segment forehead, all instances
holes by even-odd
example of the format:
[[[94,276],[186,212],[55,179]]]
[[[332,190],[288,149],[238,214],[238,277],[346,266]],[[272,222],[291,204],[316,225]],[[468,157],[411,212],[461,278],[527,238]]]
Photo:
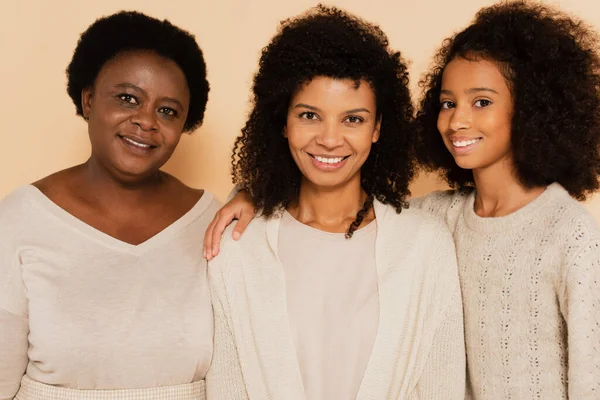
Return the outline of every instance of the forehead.
[[[169,91],[171,96],[189,96],[189,89],[185,75],[179,66],[172,60],[149,51],[136,51],[122,53],[105,63],[101,69],[96,79],[95,85],[116,85],[124,83],[132,84],[145,90],[154,90]]]
[[[494,89],[499,92],[508,92],[508,88],[506,80],[497,65],[493,62],[486,60],[478,60],[474,61],[461,58],[456,58],[449,63],[445,68],[442,77],[442,89],[452,90],[452,88],[460,88],[464,89],[480,87],[485,87]]]
[[[292,99],[292,103],[306,103],[320,108],[349,109],[360,107],[367,108],[375,108],[375,95],[371,85],[366,80],[338,79],[318,76],[314,78],[306,84],[301,86],[295,93]]]

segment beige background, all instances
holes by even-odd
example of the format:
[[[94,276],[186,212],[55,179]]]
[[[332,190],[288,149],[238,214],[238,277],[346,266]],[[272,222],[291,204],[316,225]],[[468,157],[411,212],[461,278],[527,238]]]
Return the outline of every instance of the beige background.
[[[0,196],[4,196],[18,186],[34,181],[53,172],[85,161],[90,153],[84,120],[75,116],[75,109],[66,93],[64,71],[81,32],[98,17],[123,9],[138,10],[158,18],[164,18],[195,34],[207,60],[211,90],[204,126],[190,136],[184,137],[166,169],[191,186],[206,188],[223,200],[231,188],[229,161],[230,150],[248,111],[249,88],[261,49],[275,32],[279,21],[299,13],[317,2],[308,0],[159,0],[108,0],[96,1],[74,0],[3,1],[0,16],[0,80],[2,91],[0,98]],[[337,5],[380,25],[388,35],[392,46],[400,50],[411,63],[412,87],[417,95],[416,82],[427,66],[430,58],[443,39],[467,24],[479,8],[494,3],[494,0],[337,0],[326,4]],[[600,31],[600,4],[595,0],[563,0],[551,2],[586,20]],[[415,196],[442,186],[432,177],[421,177],[412,188]],[[585,204],[600,222],[600,194]]]

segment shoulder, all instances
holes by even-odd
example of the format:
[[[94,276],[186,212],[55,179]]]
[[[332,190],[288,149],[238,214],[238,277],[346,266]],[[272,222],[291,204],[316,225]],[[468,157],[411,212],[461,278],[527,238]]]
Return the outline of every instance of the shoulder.
[[[249,224],[241,237],[237,240],[233,239],[232,234],[235,227],[234,223],[230,224],[225,230],[222,235],[219,254],[209,263],[221,269],[230,268],[237,268],[243,263],[254,257],[260,256],[268,247],[267,230],[270,220],[263,216],[260,216],[253,219]]]
[[[5,226],[14,222],[21,221],[35,217],[32,206],[41,202],[41,196],[44,196],[37,188],[31,185],[26,185],[18,188],[0,200],[0,226]]]
[[[378,236],[382,242],[396,248],[402,247],[407,251],[411,249],[424,258],[428,257],[434,252],[455,253],[453,238],[445,221],[439,216],[425,209],[409,208],[397,214],[393,207],[383,205],[378,202],[378,208],[382,218],[378,217]],[[385,208],[385,212],[381,211]]]
[[[548,200],[540,211],[538,219],[549,236],[553,236],[558,243],[563,243],[569,247],[579,247],[589,241],[600,239],[600,229],[594,218],[586,208],[580,203],[571,197],[561,185],[553,184],[547,189],[548,193]]]
[[[467,199],[470,193],[470,192],[459,190],[446,190],[444,191],[435,191],[423,196],[409,199],[409,203],[411,207],[425,209],[436,214],[445,214],[449,208],[462,205]]]
[[[461,190],[449,190],[445,191],[436,191],[422,197],[414,198],[409,201],[410,207],[424,210],[440,217],[445,221],[448,226],[452,227],[454,223],[457,220],[460,213],[472,192]]]

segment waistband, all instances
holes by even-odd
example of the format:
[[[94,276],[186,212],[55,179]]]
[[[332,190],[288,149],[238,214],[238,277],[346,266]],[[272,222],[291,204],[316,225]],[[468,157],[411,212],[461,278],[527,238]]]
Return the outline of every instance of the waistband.
[[[38,382],[31,379],[26,375],[22,378],[21,387],[14,400],[206,400],[205,387],[205,380],[192,383],[169,386],[156,387],[152,388],[132,389],[98,390],[84,390],[59,387]]]

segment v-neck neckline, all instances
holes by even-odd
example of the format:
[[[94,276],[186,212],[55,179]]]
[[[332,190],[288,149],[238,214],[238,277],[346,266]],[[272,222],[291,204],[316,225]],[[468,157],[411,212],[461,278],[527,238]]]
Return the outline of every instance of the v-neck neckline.
[[[32,185],[27,185],[22,188],[33,200],[35,204],[49,213],[71,228],[85,235],[91,239],[117,251],[139,255],[169,240],[200,215],[209,206],[214,196],[209,192],[205,191],[199,200],[195,203],[193,207],[180,217],[165,228],[139,244],[132,244],[114,237],[88,224],[67,211],[55,203],[36,187]]]

